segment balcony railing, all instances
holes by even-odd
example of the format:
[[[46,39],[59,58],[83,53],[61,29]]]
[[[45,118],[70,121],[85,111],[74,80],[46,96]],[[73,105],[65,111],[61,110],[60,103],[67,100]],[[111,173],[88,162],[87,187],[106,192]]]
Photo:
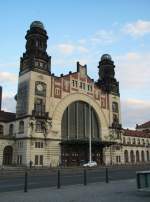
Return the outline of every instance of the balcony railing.
[[[48,119],[49,113],[48,112],[38,111],[32,110],[32,116],[33,116],[37,118],[41,118]]]

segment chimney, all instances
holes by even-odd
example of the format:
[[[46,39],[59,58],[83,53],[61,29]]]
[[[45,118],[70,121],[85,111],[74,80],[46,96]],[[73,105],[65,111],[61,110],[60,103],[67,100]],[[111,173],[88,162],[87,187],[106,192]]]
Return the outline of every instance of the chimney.
[[[0,85],[0,111],[1,111],[2,99],[2,87]]]

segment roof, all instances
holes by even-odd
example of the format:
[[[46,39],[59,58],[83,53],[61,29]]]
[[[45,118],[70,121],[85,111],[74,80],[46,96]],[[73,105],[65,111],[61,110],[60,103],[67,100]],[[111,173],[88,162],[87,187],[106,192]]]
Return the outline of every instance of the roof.
[[[0,121],[3,122],[10,122],[15,120],[16,118],[16,114],[11,112],[0,111]]]
[[[124,135],[126,136],[137,137],[150,138],[150,133],[146,132],[147,131],[142,131],[134,130],[124,129]]]
[[[147,122],[146,122],[140,125],[137,124],[136,127],[137,129],[144,128],[150,128],[150,121],[149,121]]]

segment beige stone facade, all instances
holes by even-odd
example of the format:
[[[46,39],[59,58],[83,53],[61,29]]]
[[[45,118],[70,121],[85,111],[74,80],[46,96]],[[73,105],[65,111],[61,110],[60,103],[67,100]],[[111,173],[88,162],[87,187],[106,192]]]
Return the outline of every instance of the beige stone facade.
[[[128,135],[126,131],[122,130],[121,123],[121,111],[119,90],[119,86],[114,76],[114,65],[110,56],[106,54],[102,56],[99,65],[100,73],[104,78],[95,81],[89,77],[87,65],[83,66],[77,62],[77,71],[68,73],[67,75],[56,76],[47,69],[43,69],[42,65],[49,66],[50,62],[44,57],[49,58],[46,54],[41,60],[41,48],[46,46],[42,45],[40,49],[35,50],[36,54],[39,50],[39,55],[35,55],[30,66],[26,66],[28,61],[33,54],[33,52],[30,57],[30,51],[27,51],[21,60],[21,64],[18,85],[16,114],[0,111],[0,165],[32,166],[41,166],[56,167],[60,165],[68,166],[79,165],[84,161],[88,160],[89,135],[92,135],[92,158],[97,161],[99,165],[106,164],[110,164],[137,163],[137,149],[139,152],[139,162],[149,162],[149,135],[143,137],[131,137],[131,142],[135,138],[135,142],[144,139],[145,143],[137,144],[127,144],[128,138],[134,134]],[[28,46],[28,34],[30,41],[33,36],[33,42],[35,41],[34,32],[39,34],[39,39],[45,31],[38,23],[34,23],[27,34],[27,48]],[[32,49],[29,42],[29,50]],[[104,73],[107,67],[108,72]],[[126,151],[128,151],[128,158],[126,152]],[[30,37],[30,31],[32,35]],[[109,78],[107,74],[110,74]],[[144,151],[144,160],[143,158]]]

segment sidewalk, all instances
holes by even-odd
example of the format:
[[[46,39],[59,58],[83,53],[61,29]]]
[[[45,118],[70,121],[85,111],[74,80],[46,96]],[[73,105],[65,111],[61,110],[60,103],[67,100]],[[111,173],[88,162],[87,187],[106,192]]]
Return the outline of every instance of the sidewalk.
[[[14,192],[10,192],[0,193],[0,202],[149,202],[150,200],[150,193],[142,193],[137,191],[136,186],[136,181],[132,179],[131,179],[129,180],[114,181],[107,184],[103,182],[99,183],[88,184],[87,186],[80,185],[64,186],[60,189],[54,188],[56,187],[50,188],[46,188],[29,190],[26,194],[22,191]]]

